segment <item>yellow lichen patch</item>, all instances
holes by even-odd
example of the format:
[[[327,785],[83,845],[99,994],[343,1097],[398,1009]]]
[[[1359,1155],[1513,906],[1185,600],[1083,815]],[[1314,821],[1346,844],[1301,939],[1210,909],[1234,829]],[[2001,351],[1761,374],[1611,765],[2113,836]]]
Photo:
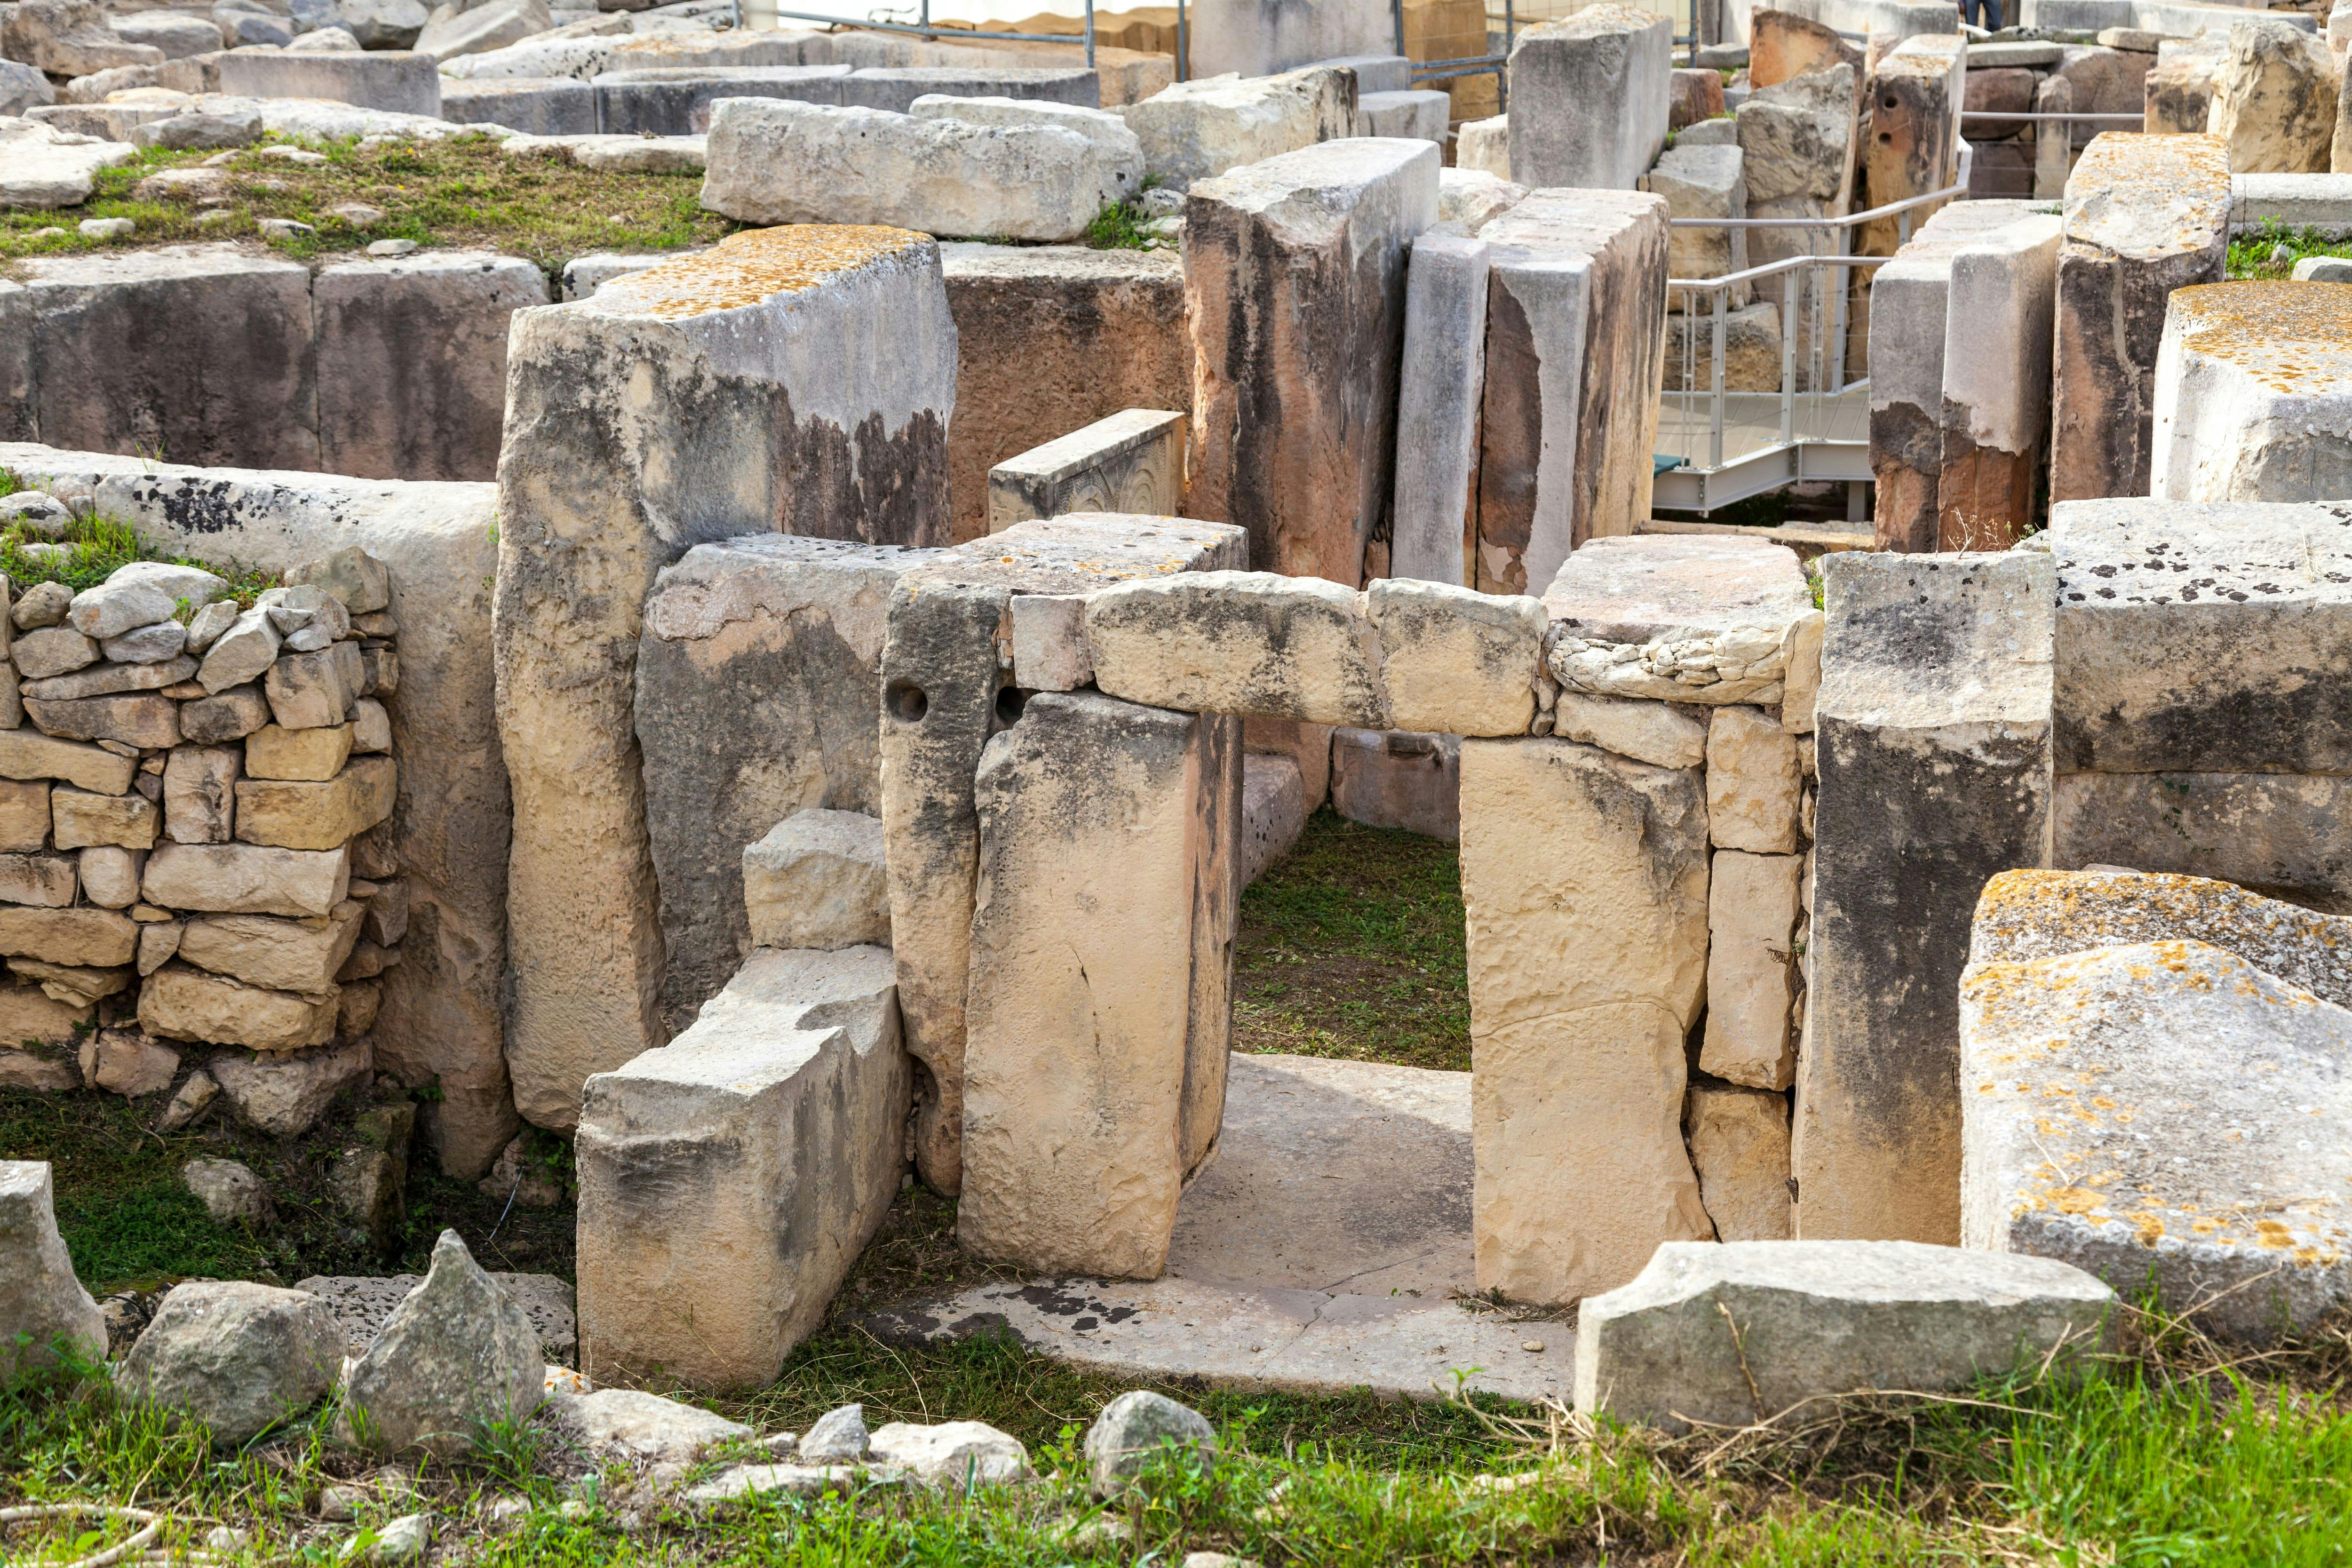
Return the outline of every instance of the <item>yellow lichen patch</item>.
[[[596,304],[612,312],[674,320],[751,306],[773,297],[811,288],[834,276],[863,268],[876,260],[933,243],[926,235],[883,226],[793,225],[742,232],[723,237],[717,247],[607,282],[597,291]]]

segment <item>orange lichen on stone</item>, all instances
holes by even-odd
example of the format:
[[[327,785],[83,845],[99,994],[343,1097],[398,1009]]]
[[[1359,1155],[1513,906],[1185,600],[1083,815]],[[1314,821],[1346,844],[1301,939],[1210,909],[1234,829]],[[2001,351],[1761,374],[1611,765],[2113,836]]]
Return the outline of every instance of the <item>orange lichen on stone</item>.
[[[2181,349],[2226,362],[2261,385],[2282,394],[2340,393],[2352,379],[2352,284],[2252,280],[2189,286],[2175,291],[2168,302],[2179,329]]]
[[[716,247],[607,282],[593,298],[599,306],[614,313],[675,320],[755,305],[774,297],[812,288],[829,279],[934,243],[929,236],[885,226],[793,225],[742,232],[723,237]]]

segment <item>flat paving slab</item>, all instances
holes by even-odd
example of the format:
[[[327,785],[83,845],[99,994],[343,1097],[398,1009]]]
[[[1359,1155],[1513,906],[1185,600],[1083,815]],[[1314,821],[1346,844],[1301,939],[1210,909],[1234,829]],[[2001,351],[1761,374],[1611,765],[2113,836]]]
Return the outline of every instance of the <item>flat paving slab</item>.
[[[865,1324],[883,1340],[929,1341],[1008,1331],[1038,1353],[1117,1375],[1193,1380],[1233,1388],[1330,1393],[1366,1385],[1382,1396],[1433,1398],[1465,1386],[1519,1400],[1569,1399],[1574,1363],[1570,1324],[1460,1301],[1475,1289],[1470,1215],[1471,1167],[1469,1074],[1280,1055],[1234,1056],[1220,1147],[1181,1200],[1166,1278],[1150,1282],[1060,1279],[973,1286],[950,1295],[910,1297],[869,1315]]]

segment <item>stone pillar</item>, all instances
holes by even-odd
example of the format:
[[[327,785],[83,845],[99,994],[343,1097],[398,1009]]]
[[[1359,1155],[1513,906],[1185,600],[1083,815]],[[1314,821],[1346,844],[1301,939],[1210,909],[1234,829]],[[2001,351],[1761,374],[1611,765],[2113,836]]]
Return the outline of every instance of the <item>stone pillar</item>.
[[[1964,44],[1958,35],[1925,35],[1906,39],[1881,59],[1868,79],[1870,133],[1860,158],[1866,205],[1874,208],[1947,187],[1957,181],[1966,70]],[[1902,230],[1898,218],[1880,218],[1863,226],[1856,239],[1858,254],[1885,256],[1896,253]],[[1916,208],[1908,216],[1913,235],[1943,206]]]
[[[1491,246],[1485,392],[1480,440],[1476,587],[1488,593],[1540,593],[1571,551],[1591,538],[1631,535],[1649,515],[1663,349],[1668,229],[1664,199],[1643,193],[1578,190],[1538,192],[1485,226],[1480,237]]]
[[[1408,282],[1390,562],[1391,575],[1467,584],[1475,580],[1479,411],[1483,398],[1490,247],[1475,238],[1425,235],[1413,242]]]
[[[2177,501],[2321,501],[2352,497],[2352,373],[2345,353],[2352,344],[2352,284],[2313,281],[2245,281],[2192,286],[2172,294],[2157,359],[2150,495]]]
[[[1632,189],[1664,145],[1671,113],[1672,18],[1635,7],[1604,2],[1518,33],[1509,60],[1508,117],[1511,179],[1532,188]]]
[[[1824,563],[1825,626],[1816,735],[1818,773],[1808,1006],[1799,1058],[1793,1151],[1799,1235],[1805,1238],[1902,1239],[1952,1245],[1958,1239],[1960,1131],[1957,994],[1977,897],[1994,873],[2048,862],[2052,826],[2051,679],[2053,572],[2047,553],[2013,552],[1994,555],[1838,554]]]
[[[1942,434],[1937,549],[1947,552],[2006,549],[2032,526],[2044,433],[2047,429],[2053,300],[2062,221],[2054,215],[2027,215],[1979,237],[1953,254],[1943,369]]]
[[[2160,137],[2107,132],[2095,139],[2078,162],[2067,186],[2057,281],[2050,494],[2053,501],[2147,494],[2151,470],[2155,366],[2168,297],[2179,287],[2221,279],[2225,268],[2230,205],[2230,170],[2226,145],[2210,137]]]
[[[1150,1279],[1162,1271],[1185,1173],[1188,1127],[1204,1152],[1222,1110],[1224,1057],[1229,1044],[1234,832],[1239,806],[1229,721],[1080,692],[1034,697],[1013,727],[989,741],[976,779],[980,875],[971,930],[959,1243],[981,1256],[1045,1272]]]
[[[633,708],[641,607],[659,569],[697,542],[763,530],[896,543],[932,543],[947,535],[946,431],[953,403],[954,341],[933,241],[904,231],[807,226],[732,235],[716,249],[607,283],[591,300],[518,312],[509,342],[508,421],[500,465],[499,555],[495,612],[499,724],[516,800],[510,868],[509,1056],[523,1115],[551,1129],[573,1125],[585,1077],[620,1065],[668,1037],[657,1010],[664,963]]]
[[[1244,526],[1256,568],[1360,585],[1366,547],[1387,519],[1404,321],[1406,245],[1437,220],[1439,150],[1419,142],[1347,139],[1300,149],[1191,186],[1182,246],[1190,320],[1196,353],[1189,509],[1193,515]]]
[[[1473,1045],[1474,1232],[1477,1284],[1518,1300],[1560,1303],[1613,1289],[1635,1277],[1660,1243],[1713,1235],[1683,1137],[1686,1036],[1700,1002],[1707,954],[1707,812],[1701,770],[1658,768],[1569,741],[1548,739],[1465,741],[1461,757],[1462,875],[1467,931]]]

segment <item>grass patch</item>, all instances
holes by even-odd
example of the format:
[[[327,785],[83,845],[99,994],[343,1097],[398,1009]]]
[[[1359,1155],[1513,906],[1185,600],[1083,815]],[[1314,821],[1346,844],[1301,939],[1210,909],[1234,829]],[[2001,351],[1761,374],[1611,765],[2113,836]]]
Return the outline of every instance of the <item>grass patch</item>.
[[[2275,219],[2264,219],[2260,227],[2231,239],[2227,254],[2227,277],[2233,280],[2284,280],[2291,278],[2294,263],[2309,256],[2352,257],[2352,242],[2333,239],[2318,228],[2285,226]]]
[[[1349,822],[1327,807],[1315,814],[1291,857],[1266,872],[1243,894],[1236,950],[1234,1048],[1468,1070],[1470,1063],[1465,939],[1457,850],[1446,842]]]
[[[407,238],[422,246],[489,248],[530,258],[551,277],[572,257],[601,249],[658,251],[708,244],[742,226],[698,206],[699,174],[601,174],[549,157],[507,158],[488,138],[460,137],[434,142],[387,142],[365,150],[356,142],[320,144],[327,161],[307,164],[264,156],[257,149],[239,150],[223,163],[230,222],[200,229],[194,200],[134,200],[131,191],[140,181],[163,169],[200,166],[216,153],[145,150],[131,163],[100,173],[89,201],[61,212],[0,213],[0,259],[201,240],[261,243],[291,258],[350,251],[381,238]],[[92,218],[130,217],[140,226],[126,240],[84,240],[75,225]],[[289,218],[316,226],[312,235],[264,240],[255,226],[263,217]],[[383,212],[380,222],[356,226],[324,210],[354,202]],[[53,226],[64,232],[41,239],[32,236]]]

